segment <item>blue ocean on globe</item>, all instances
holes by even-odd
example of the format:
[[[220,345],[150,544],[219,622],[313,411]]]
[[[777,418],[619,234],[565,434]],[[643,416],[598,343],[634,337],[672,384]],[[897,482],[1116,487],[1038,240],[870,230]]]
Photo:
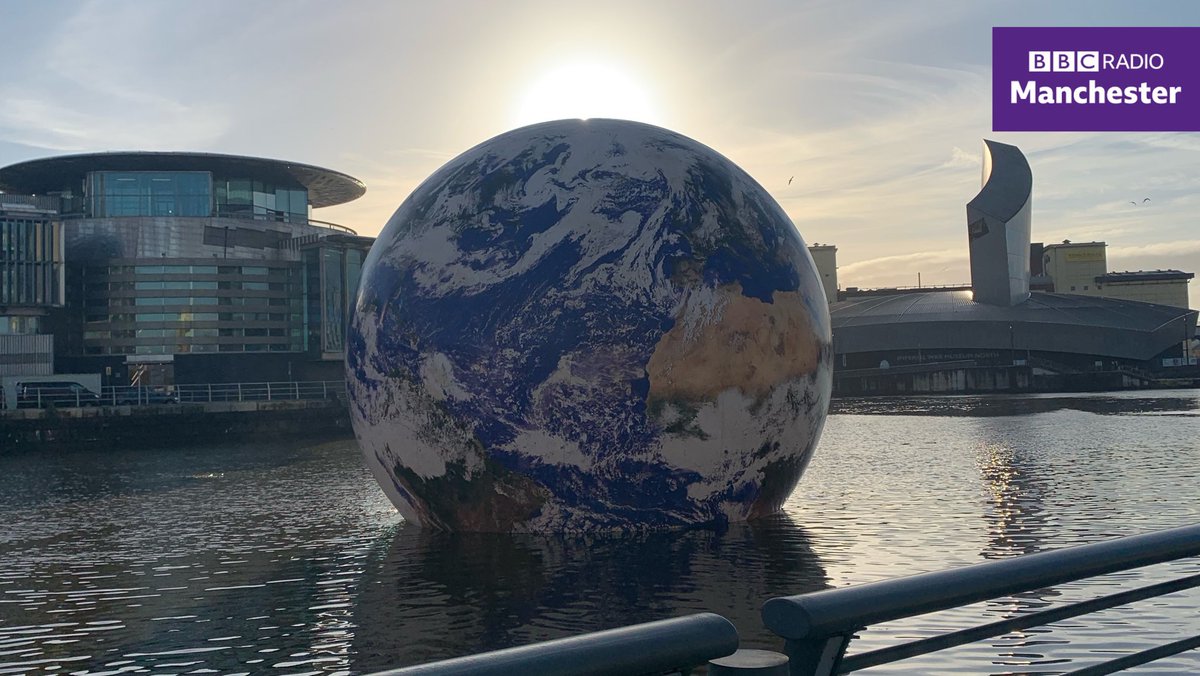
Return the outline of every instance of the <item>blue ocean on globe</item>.
[[[347,373],[355,435],[380,485],[407,520],[440,529],[476,531],[569,531],[649,529],[743,520],[776,512],[795,487],[817,444],[830,399],[832,357],[829,315],[820,280],[802,238],[778,204],[746,173],[712,149],[672,131],[629,121],[593,119],[543,123],[505,133],[464,152],[424,181],[390,218],[366,260],[348,340]]]

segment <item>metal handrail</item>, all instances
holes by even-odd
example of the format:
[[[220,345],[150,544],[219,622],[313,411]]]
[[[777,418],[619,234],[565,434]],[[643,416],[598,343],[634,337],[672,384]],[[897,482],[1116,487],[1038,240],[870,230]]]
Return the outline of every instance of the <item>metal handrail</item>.
[[[534,644],[382,672],[380,676],[495,676],[515,674],[537,674],[541,676],[629,676],[687,673],[711,660],[733,654],[738,648],[739,638],[735,627],[724,617],[710,612],[640,624]]]
[[[830,676],[879,665],[957,645],[1078,616],[1200,586],[1200,573],[878,650],[845,657],[846,648],[855,633],[872,624],[919,615],[1104,574],[1200,555],[1200,524],[881,582],[769,600],[762,609],[763,622],[784,639],[791,676]],[[678,673],[685,674],[708,661],[733,655],[739,642],[736,630],[723,616],[705,613],[383,672],[379,676],[454,676],[534,673],[552,676],[595,676]],[[1070,672],[1065,676],[1101,676],[1200,647],[1200,635],[1175,641]],[[737,667],[722,665],[719,673],[768,673],[749,663]]]
[[[281,381],[249,383],[209,383],[160,386],[133,385],[127,386],[103,386],[97,393],[71,381],[47,381],[43,387],[30,387],[17,394],[9,408],[48,408],[51,404],[58,408],[132,405],[136,406],[296,400],[346,400],[345,381]],[[78,389],[68,393],[59,390],[70,385],[77,385]],[[0,395],[0,410],[5,409],[4,398]],[[54,387],[52,383],[63,383]]]
[[[954,569],[795,596],[770,599],[763,607],[762,618],[767,627],[785,639],[792,674],[825,676],[905,658],[910,644],[890,648],[886,660],[880,661],[881,651],[845,659],[845,651],[854,633],[874,624],[925,614],[1004,596],[1044,588],[1089,577],[1200,555],[1200,524]],[[956,633],[957,642],[947,644],[943,638],[938,649],[974,640],[970,631]],[[1185,588],[1199,585],[1200,581],[1190,580]]]
[[[857,654],[843,659],[839,672],[847,673],[933,652],[967,643],[1003,635],[1011,632],[1044,625],[1143,600],[1200,586],[1200,574],[1198,574],[1047,610],[1027,614],[933,637],[914,641],[897,646]]]

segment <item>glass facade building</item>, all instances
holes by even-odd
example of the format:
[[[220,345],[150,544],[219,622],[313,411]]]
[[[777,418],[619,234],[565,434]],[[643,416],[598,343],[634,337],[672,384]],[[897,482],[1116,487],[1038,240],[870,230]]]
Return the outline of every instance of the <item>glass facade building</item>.
[[[257,261],[252,265],[215,264],[213,260],[173,260],[168,264],[148,264],[143,261],[113,259],[104,264],[83,267],[84,326],[82,345],[85,355],[134,355],[232,352],[303,351],[301,302],[293,291],[299,267],[288,261]]]
[[[216,177],[211,172],[191,171],[159,172],[137,171],[97,171],[87,173],[84,188],[84,216],[93,218],[165,216],[206,217],[217,215],[237,217],[244,216],[302,223],[307,221],[309,213],[307,188],[295,183],[282,183],[244,178]]]
[[[46,308],[64,305],[63,273],[63,246],[62,225],[54,215],[36,211],[0,210],[0,307],[14,307]]]
[[[53,322],[57,355],[78,371],[95,368],[109,374],[143,372],[153,364],[155,382],[175,382],[173,374],[181,364],[190,377],[245,380],[266,379],[270,364],[284,364],[289,377],[296,362],[341,363],[349,310],[370,238],[357,237],[347,228],[310,219],[311,209],[354,200],[366,190],[357,179],[319,167],[247,157],[189,153],[104,153],[48,158],[0,168],[0,204],[10,199],[58,209],[47,218],[0,220],[0,307],[18,301],[58,306],[61,317]],[[0,333],[45,330],[44,317],[0,317]]]
[[[85,215],[100,218],[130,216],[181,216],[204,217],[211,216],[213,211],[212,178],[208,172],[132,172],[98,171],[87,174],[85,197],[88,208]]]
[[[366,238],[351,237],[338,235],[323,239],[302,249],[304,292],[303,308],[304,350],[326,356],[344,354],[345,339],[351,313],[358,290],[362,267],[371,241]]]
[[[55,343],[47,320],[51,312],[62,309],[65,301],[64,243],[62,225],[55,213],[37,208],[37,200],[18,200],[0,193],[0,376],[47,375],[53,373]]]

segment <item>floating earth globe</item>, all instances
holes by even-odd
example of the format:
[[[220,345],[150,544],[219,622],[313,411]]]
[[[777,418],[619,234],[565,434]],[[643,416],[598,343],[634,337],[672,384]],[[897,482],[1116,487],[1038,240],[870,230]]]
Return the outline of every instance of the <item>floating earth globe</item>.
[[[662,528],[744,520],[776,512],[796,485],[818,441],[828,407],[832,369],[831,332],[825,295],[805,243],[781,208],[749,175],[715,151],[675,132],[634,122],[594,119],[550,122],[510,131],[468,150],[431,175],[396,211],[370,250],[348,336],[347,373],[354,430],[367,461],[388,496],[407,520],[440,529],[472,531],[576,531]]]

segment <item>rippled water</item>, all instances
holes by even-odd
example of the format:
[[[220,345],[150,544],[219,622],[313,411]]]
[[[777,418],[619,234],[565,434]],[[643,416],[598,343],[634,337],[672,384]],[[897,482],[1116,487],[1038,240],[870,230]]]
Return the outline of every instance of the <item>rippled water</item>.
[[[351,442],[307,446],[272,443],[193,449],[140,449],[117,453],[0,454],[0,673],[321,673],[369,671],[702,610],[719,612],[737,623],[746,647],[778,648],[780,643],[761,627],[757,609],[766,598],[914,573],[1197,522],[1200,467],[1200,392],[1180,391],[1118,395],[848,400],[837,401],[816,457],[781,518],[727,529],[632,536],[554,537],[431,534],[404,525],[378,490]],[[1200,626],[1200,594],[1182,593],[901,663],[891,673],[1059,673],[1122,652],[1194,634]],[[1190,560],[873,628],[851,647],[854,652],[1200,569]],[[1144,667],[1136,673],[1200,673],[1200,656],[1190,653]]]

